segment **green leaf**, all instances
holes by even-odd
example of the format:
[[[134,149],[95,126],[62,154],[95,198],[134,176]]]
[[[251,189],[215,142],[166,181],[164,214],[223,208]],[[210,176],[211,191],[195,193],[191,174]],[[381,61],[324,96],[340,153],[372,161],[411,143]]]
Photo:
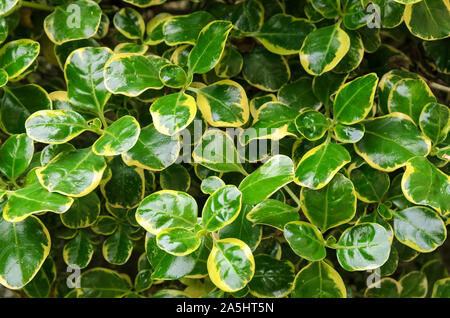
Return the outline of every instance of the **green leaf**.
[[[312,141],[317,140],[323,137],[327,131],[330,125],[326,117],[321,113],[317,111],[313,110],[304,110],[296,117],[295,122],[296,127],[300,134],[307,139]]]
[[[282,103],[277,102],[267,102],[258,110],[254,119],[252,127],[245,130],[239,136],[239,140],[242,145],[246,145],[251,141],[255,139],[266,139],[279,140],[287,136],[297,136],[298,133],[294,122],[299,112]]]
[[[403,244],[422,253],[425,253],[433,251],[439,246],[443,244],[447,236],[447,231],[444,223],[437,213],[429,208],[416,206],[395,212],[393,216],[394,222],[394,229],[395,237]]]
[[[357,201],[355,189],[351,181],[341,174],[337,173],[326,186],[318,190],[314,190],[303,187],[300,196],[301,207],[303,212],[310,222],[320,228],[324,232],[329,229],[348,222],[354,217],[356,210],[356,203]]]
[[[21,39],[12,41],[5,44],[0,50],[0,68],[6,71],[9,80],[19,77],[23,73],[34,63],[40,51],[40,45],[38,42],[28,39]]]
[[[41,267],[50,252],[50,235],[42,222],[33,215],[20,222],[10,223],[0,217],[0,248],[3,252],[0,261],[0,283],[4,286],[10,289],[20,289],[33,279]]]
[[[217,190],[209,197],[204,206],[202,213],[202,224],[205,229],[210,232],[214,232],[233,222],[238,216],[241,210],[243,194],[233,185],[226,185]]]
[[[134,287],[137,292],[141,292],[147,290],[151,287],[153,283],[153,279],[151,278],[152,270],[150,269],[143,269],[138,272],[135,279],[134,283]]]
[[[343,281],[338,272],[324,261],[313,262],[302,268],[295,277],[294,288],[291,297],[296,298],[347,298],[347,292]]]
[[[363,59],[364,55],[364,46],[363,41],[361,35],[357,32],[348,30],[347,33],[350,39],[350,47],[348,51],[342,59],[336,66],[332,71],[338,73],[344,73],[342,74],[348,73],[358,68]]]
[[[352,169],[349,173],[350,179],[354,185],[358,199],[364,202],[370,203],[381,202],[383,201],[383,198],[389,189],[390,183],[389,175],[385,172],[374,169],[369,166],[365,164],[358,168]]]
[[[287,260],[280,260],[268,255],[262,254],[255,256],[255,273],[253,278],[248,285],[251,294],[259,298],[283,298],[290,294],[292,289],[295,276],[295,269],[293,264]]]
[[[238,75],[241,71],[243,66],[243,58],[241,54],[238,50],[231,46],[226,46],[221,56],[219,61],[216,65],[214,69],[215,69],[215,73],[218,77],[225,78],[234,77]]]
[[[405,7],[402,2],[405,2],[404,0],[374,0],[373,3],[378,6],[380,13],[381,23],[383,27],[388,28],[393,28],[397,26],[402,23],[404,10]],[[406,3],[411,1],[407,0]]]
[[[96,234],[105,235],[109,235],[113,234],[116,230],[118,226],[118,224],[115,218],[108,216],[103,215],[98,218],[96,222],[91,228]]]
[[[378,170],[390,172],[406,165],[407,160],[416,156],[425,156],[429,153],[431,146],[430,141],[420,133],[412,120],[407,116],[401,113],[393,113],[388,115],[379,117],[365,121],[365,133],[363,138],[355,144],[355,150],[369,165]]]
[[[423,0],[415,3],[410,3],[405,6],[404,17],[405,24],[411,33],[417,37],[424,40],[436,40],[445,38],[450,35],[450,4],[448,0]]]
[[[450,58],[449,56],[450,52],[448,48],[449,39],[442,39],[444,40],[430,41],[422,41],[422,45],[427,56],[428,56],[433,60],[434,64],[439,72],[449,74],[450,72]]]
[[[154,235],[167,228],[174,228],[179,227],[192,230],[197,221],[198,209],[196,201],[189,195],[183,192],[168,190],[163,190],[153,193],[144,199],[139,206],[136,212],[136,220],[144,229]]]
[[[386,114],[389,112],[388,107],[388,100],[390,93],[395,85],[395,84],[404,79],[420,79],[419,75],[405,71],[401,70],[396,70],[394,69],[384,74],[379,83],[378,88],[378,103],[379,109],[381,113]]]
[[[64,109],[69,110],[73,110],[74,108],[70,101],[68,97],[67,91],[55,91],[49,94],[48,95],[48,96],[52,105],[51,105],[54,110],[60,110]],[[84,114],[85,118],[92,118],[93,116],[94,115]],[[100,125],[95,125],[97,126],[101,126],[101,122]]]
[[[278,100],[296,110],[301,111],[307,108],[312,108],[317,110],[320,106],[320,102],[315,95],[312,89],[312,80],[308,77],[300,77],[299,79],[287,84],[283,85],[278,92]]]
[[[372,107],[378,81],[378,77],[374,72],[369,74],[365,75],[351,81],[342,86],[337,92],[333,107],[333,118],[343,124],[351,125],[364,119],[369,113]]]
[[[428,287],[428,293],[427,291],[428,296],[431,296],[432,292],[432,287],[435,283],[436,282],[442,278],[448,277],[448,272],[445,265],[444,264],[440,259],[432,259],[434,260],[427,261],[421,268],[421,272],[425,273],[426,277],[427,277]]]
[[[128,261],[131,256],[133,248],[133,242],[128,236],[123,226],[119,226],[118,230],[111,236],[109,237],[103,242],[102,251],[103,256],[108,263],[116,265],[123,265]]]
[[[158,247],[170,254],[177,256],[184,256],[192,253],[200,247],[201,241],[199,237],[193,232],[189,230],[182,228],[167,228],[157,233],[156,240]]]
[[[114,26],[121,34],[130,39],[142,39],[144,34],[145,28],[145,23],[140,13],[133,9],[128,7],[120,9],[114,16],[113,21]]]
[[[245,80],[251,85],[263,91],[274,92],[280,89],[285,84],[288,82],[291,76],[291,72],[288,63],[284,57],[270,52],[262,47],[256,47],[253,52],[244,56],[244,63],[242,73]]]
[[[422,1],[423,0],[394,0],[395,2],[406,5],[406,4],[410,4],[415,3]]]
[[[170,58],[170,61],[181,67],[187,71],[188,57],[190,52],[192,48],[192,46],[188,44],[184,44],[177,47],[171,50],[167,51],[167,55],[164,55],[164,57]],[[192,78],[192,77],[188,78],[191,82]]]
[[[87,39],[76,40],[63,43],[59,45],[57,43],[54,47],[54,51],[58,64],[61,68],[63,70],[68,57],[72,52],[80,48],[91,47],[98,47],[101,45],[97,41],[92,38]]]
[[[161,67],[166,64],[161,58],[150,56],[146,57],[138,54],[124,53],[113,55],[105,65],[104,71],[105,87],[114,94],[122,94],[126,96],[135,97],[149,89],[160,89],[164,86],[159,77],[159,72]]]
[[[73,202],[73,199],[56,193],[49,192],[38,183],[26,187],[10,193],[8,194],[9,199],[3,211],[3,216],[6,221],[11,222],[18,222],[24,220],[29,216],[36,213],[48,211],[58,213],[58,214],[66,212],[71,206]]]
[[[83,116],[74,111],[66,109],[62,109],[60,110],[42,110],[34,113],[26,120],[25,125],[26,131],[28,136],[37,142],[53,144],[62,144],[67,142],[89,129],[88,123],[86,121]]]
[[[163,27],[164,40],[168,45],[172,46],[184,43],[190,44],[194,45],[202,29],[208,24],[214,20],[213,16],[209,13],[205,11],[198,11],[187,15],[171,17],[166,20]]]
[[[137,120],[133,116],[126,116],[122,117],[116,121],[110,126],[104,130],[104,134],[93,144],[92,151],[99,156],[115,156],[126,152],[132,148],[136,144],[140,134],[140,126]]]
[[[102,12],[100,24],[95,35],[94,36],[95,39],[101,39],[105,38],[109,31],[110,21],[109,16]]]
[[[301,221],[296,221],[285,224],[284,229],[284,236],[292,249],[297,255],[310,261],[320,261],[326,257],[325,241],[323,238],[321,233],[317,227],[309,223]]]
[[[234,292],[244,288],[253,277],[255,272],[255,261],[252,253],[249,247],[243,242],[234,238],[225,239],[216,241],[212,250],[208,258],[207,266],[210,279],[217,287],[226,292]]]
[[[234,27],[238,30],[245,32],[253,32],[258,30],[263,25],[264,19],[264,8],[260,1],[256,0],[245,0],[234,7],[230,17]]]
[[[79,279],[80,287],[78,293],[78,298],[119,298],[130,292],[131,288],[129,281],[117,272],[106,268],[96,267],[82,273]]]
[[[334,137],[339,141],[343,143],[355,143],[362,139],[362,136],[363,138],[365,132],[365,128],[363,124],[357,123],[353,125],[349,126],[338,123],[333,127],[333,131],[335,135]]]
[[[389,276],[395,273],[397,269],[399,261],[399,258],[397,249],[393,246],[391,246],[391,249],[389,257],[385,264],[383,264],[380,268],[380,276]]]
[[[301,18],[297,18],[291,15],[283,14],[277,14],[270,17],[264,24],[261,29],[253,35],[264,45],[266,49],[273,53],[283,55],[288,55],[298,53],[307,35],[315,29],[315,26],[307,20]]]
[[[160,290],[151,296],[151,298],[191,298],[186,293],[175,289],[162,289],[164,290]]]
[[[248,215],[250,211],[252,206],[250,205],[243,204],[242,208],[237,218],[231,223],[220,229],[219,234],[220,239],[230,238],[234,238],[238,239],[242,241],[248,245],[252,251],[256,249],[260,242],[262,237],[262,227],[254,224],[248,220]]]
[[[64,143],[66,144],[50,144],[45,147],[41,152],[40,157],[41,166],[44,166],[50,162],[57,155],[62,152],[68,151],[75,150],[75,148],[72,144],[68,143]]]
[[[146,37],[144,41],[145,44],[151,45],[155,45],[160,43],[164,41],[163,27],[165,22],[171,17],[171,14],[170,14],[166,12],[161,12],[156,15],[147,23],[146,30]]]
[[[189,125],[194,119],[197,111],[195,99],[193,97],[182,92],[179,92],[162,97],[158,99],[151,105],[150,112],[152,116],[155,127],[159,132],[165,135],[172,136],[177,134]]]
[[[0,172],[9,179],[13,181],[15,180],[27,169],[31,162],[34,152],[34,147],[33,140],[29,138],[26,134],[22,134],[18,135],[14,135],[8,138],[5,142],[0,149]]]
[[[33,279],[25,286],[24,286],[23,290],[29,297],[36,298],[48,298],[51,291],[52,285],[56,277],[56,269],[55,264],[51,257],[48,257],[41,268]]]
[[[401,291],[401,285],[395,280],[389,277],[386,277],[368,286],[364,294],[364,298],[399,298]]]
[[[312,75],[320,75],[333,69],[342,59],[348,51],[350,47],[350,39],[346,32],[341,29],[339,23],[338,24],[320,28],[308,34],[300,50],[300,61],[305,71]]]
[[[206,194],[210,194],[210,195],[220,188],[224,186],[225,184],[219,177],[215,176],[211,176],[202,180],[201,187],[201,191]]]
[[[74,200],[73,204],[68,211],[60,215],[61,222],[63,223],[66,228],[76,229],[89,227],[95,223],[100,214],[101,206],[100,200],[95,192],[91,192],[91,193],[83,197]]]
[[[345,230],[342,234],[336,246],[337,252],[337,258],[341,266],[348,271],[360,271],[378,268],[386,262],[389,256],[391,246],[389,236],[386,230],[381,225],[374,223],[361,223]]]
[[[102,178],[106,165],[104,158],[93,153],[91,148],[85,148],[61,153],[45,166],[37,169],[36,173],[42,186],[51,192],[56,192],[68,196],[77,197],[81,197],[88,194],[98,186]]]
[[[183,166],[179,164],[173,164],[167,168],[162,171],[160,175],[160,185],[162,189],[171,190],[182,191],[186,192],[189,190],[191,183],[191,178],[187,169]]]
[[[232,28],[232,24],[227,21],[214,21],[204,27],[200,33],[196,44],[189,54],[188,63],[189,72],[192,73],[202,74],[207,72],[214,68],[219,61],[224,49],[228,35]]]
[[[111,94],[106,88],[105,84],[103,71],[107,61],[114,55],[109,48],[103,47],[96,48],[92,47],[87,48],[81,48],[74,51],[68,56],[64,69],[65,76],[67,84],[67,95],[70,101],[76,111],[92,114],[98,116],[103,116],[103,112],[105,105],[109,99]]]
[[[14,10],[19,3],[20,0],[4,0],[0,2],[0,16],[4,16],[7,15]]]
[[[267,199],[257,205],[248,213],[247,218],[250,221],[256,224],[260,224],[267,225],[274,227],[280,230],[283,230],[285,225],[290,222],[297,221],[299,220],[299,216],[298,209],[288,205],[280,201],[271,199]]]
[[[145,246],[147,257],[153,269],[152,279],[157,280],[155,279],[173,280],[181,278],[187,275],[195,269],[197,254],[200,250],[185,256],[175,256],[166,252],[158,247],[155,236],[153,236],[149,233],[147,233]]]
[[[347,78],[349,74],[336,74],[332,72],[326,72],[319,76],[314,77],[312,87],[313,92],[318,99],[323,103],[325,107],[329,107],[331,101],[330,97],[334,95],[343,84]]]
[[[395,239],[392,246],[396,248],[398,252],[399,256],[399,261],[404,262],[410,262],[417,258],[419,254],[419,252],[405,245],[400,243],[397,239]]]
[[[405,173],[402,178],[402,188],[404,196],[411,202],[415,204],[430,206],[436,210],[442,215],[446,215],[450,213],[450,177],[432,164],[425,157],[415,157],[407,161]]]
[[[0,87],[2,87],[6,85],[8,81],[8,74],[4,69],[0,69]]]
[[[277,155],[270,158],[267,162],[245,178],[239,185],[239,189],[242,193],[244,203],[251,204],[256,204],[263,201],[285,185],[293,180],[294,170],[294,166],[291,159],[289,157],[282,155]]]
[[[379,27],[380,22],[379,13],[374,9],[367,8],[370,10],[364,9],[363,4],[360,0],[349,0],[344,4],[342,9],[343,13],[343,22],[344,26],[348,29],[353,30],[359,29],[365,26]],[[375,18],[375,14],[377,14],[377,18]],[[372,25],[369,24],[372,23]]]
[[[444,105],[433,102],[430,102],[423,108],[419,118],[419,126],[422,131],[426,137],[430,138],[433,145],[443,142],[447,135],[450,128],[450,111],[448,107]]]
[[[332,19],[339,15],[340,5],[339,1],[335,0],[311,0],[311,4],[314,9],[324,17],[328,19]]]
[[[0,118],[3,130],[9,134],[19,134],[25,132],[25,123],[27,118],[33,113],[39,110],[47,109],[51,109],[52,103],[46,91],[38,85],[32,84],[27,84],[27,85],[12,87],[10,88],[6,86],[3,87],[4,92],[0,106]]]
[[[128,213],[132,210],[125,208],[115,207],[111,206],[107,201],[105,205],[105,206],[108,213],[109,213],[115,218],[120,221],[128,218],[128,220],[131,223],[135,224],[135,222],[132,222],[132,218],[128,217],[129,215],[133,216],[133,214],[132,213]],[[107,174],[111,174],[111,173],[110,169]],[[109,178],[109,176],[108,175],[105,179]]]
[[[136,6],[142,8],[147,8],[147,7],[159,5],[164,3],[168,0],[122,0],[125,2]]]
[[[450,278],[444,278],[435,282],[435,283],[433,287],[431,298],[448,298],[450,294]]]
[[[412,271],[405,275],[400,278],[399,282],[401,286],[401,298],[424,298],[427,294],[428,288],[428,284],[426,275],[422,272],[418,271]]]
[[[387,206],[383,204],[379,204],[377,208],[376,209],[377,213],[373,213],[367,214],[367,209],[365,215],[359,218],[359,223],[376,223],[384,227],[384,228],[387,232],[389,236],[389,237],[391,244],[394,236],[394,233],[390,223],[387,222],[387,218],[385,219],[380,211],[380,207],[384,206],[387,210]],[[391,214],[389,219],[393,217]]]
[[[108,167],[110,170],[109,176],[102,181],[101,186],[101,192],[109,205],[114,208],[123,208],[127,209],[136,208],[145,196],[145,178],[143,170],[139,168],[127,166],[120,157],[116,157],[108,163]]]
[[[114,49],[114,53],[117,54],[125,53],[140,54],[144,54],[148,51],[148,46],[144,44],[128,43],[119,43]]]
[[[240,127],[248,121],[249,117],[249,109],[247,96],[243,87],[234,81],[228,80],[222,80],[211,85],[196,90],[198,107],[204,118],[211,126],[218,127]]]
[[[90,38],[95,35],[100,25],[102,12],[101,8],[95,1],[89,0],[77,0],[57,7],[54,11],[45,18],[44,23],[44,29],[47,36],[53,43],[60,44],[70,41]]]
[[[181,145],[179,138],[176,136],[167,136],[159,133],[153,124],[150,125],[142,129],[137,142],[134,147],[122,154],[122,158],[125,163],[130,166],[136,166],[145,169],[159,171],[164,169],[174,163],[178,157],[180,151]]]
[[[188,82],[187,74],[186,73],[183,68],[175,64],[167,64],[162,67],[159,72],[159,76],[161,81],[162,81],[165,86],[173,88],[180,88],[185,86]]]
[[[82,269],[87,267],[91,261],[94,253],[94,246],[90,241],[87,233],[81,230],[76,236],[64,245],[63,252],[63,257],[64,261],[68,266],[75,267]]]
[[[320,145],[315,147],[307,152],[302,158],[296,167],[294,181],[301,186],[317,190],[322,188],[328,184],[328,183],[342,167],[351,161],[350,155],[346,149],[341,145],[339,145],[326,141]]]
[[[222,131],[217,129],[209,129],[202,137],[200,141],[194,149],[192,154],[194,161],[212,170],[220,172],[237,172],[246,173],[241,164],[241,162],[233,141],[229,135]]]
[[[420,115],[425,105],[432,102],[436,102],[436,99],[430,89],[422,79],[403,79],[396,83],[390,92],[388,99],[387,106],[390,113],[397,112],[404,113],[413,119],[416,124],[418,124]]]

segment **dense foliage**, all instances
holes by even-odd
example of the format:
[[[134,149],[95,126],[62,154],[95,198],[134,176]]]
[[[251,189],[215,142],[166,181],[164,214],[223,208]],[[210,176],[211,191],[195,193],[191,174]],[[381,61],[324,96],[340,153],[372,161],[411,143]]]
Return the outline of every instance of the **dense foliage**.
[[[4,295],[42,297],[450,297],[449,256],[446,225],[450,223],[449,126],[450,0],[269,0],[221,1],[208,0],[38,1],[0,0],[0,85],[2,89],[0,109],[0,210],[0,281]]]

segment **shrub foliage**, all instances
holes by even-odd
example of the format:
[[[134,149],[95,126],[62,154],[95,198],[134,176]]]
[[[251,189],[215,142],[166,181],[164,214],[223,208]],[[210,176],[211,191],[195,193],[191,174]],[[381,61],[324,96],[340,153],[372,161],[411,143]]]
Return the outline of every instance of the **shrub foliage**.
[[[21,296],[37,297],[450,297],[450,283],[446,225],[450,222],[449,125],[450,0],[269,0],[221,1],[208,0],[38,1],[0,0],[0,91],[0,141],[0,284]]]

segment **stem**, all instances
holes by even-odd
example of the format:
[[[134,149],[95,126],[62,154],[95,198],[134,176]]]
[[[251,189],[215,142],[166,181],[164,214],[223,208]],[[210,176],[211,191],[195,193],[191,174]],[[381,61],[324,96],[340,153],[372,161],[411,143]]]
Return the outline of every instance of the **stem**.
[[[430,82],[430,87],[435,89],[440,90],[445,92],[450,93],[450,87],[445,86],[434,82]]]
[[[249,173],[245,170],[243,169],[244,168],[240,169],[240,172],[247,177],[248,175],[249,177]]]
[[[90,131],[95,133],[99,135],[103,135],[104,134],[104,130],[102,129],[98,129],[90,128],[86,130],[89,131]]]
[[[195,93],[197,93],[198,89],[193,87],[186,87],[186,88],[187,91],[191,91]]]
[[[283,188],[290,196],[296,203],[297,205],[298,210],[301,206],[300,201],[298,198],[288,186],[284,186]]]
[[[330,116],[330,103],[328,102],[324,105],[325,107],[325,117],[329,118]]]
[[[102,123],[103,127],[103,129],[106,129],[108,126],[106,119],[103,113],[101,113],[100,112],[99,117]]]
[[[16,191],[16,189],[20,189],[20,187],[17,183],[16,180],[11,180],[11,182],[15,189]]]
[[[217,232],[211,232],[210,235],[211,233],[211,237],[213,241],[213,243],[214,245],[216,241],[219,240],[219,236]]]
[[[33,8],[35,9],[47,11],[54,11],[55,9],[55,7],[50,6],[42,4],[40,4],[28,1],[22,1],[22,6],[25,7]]]

